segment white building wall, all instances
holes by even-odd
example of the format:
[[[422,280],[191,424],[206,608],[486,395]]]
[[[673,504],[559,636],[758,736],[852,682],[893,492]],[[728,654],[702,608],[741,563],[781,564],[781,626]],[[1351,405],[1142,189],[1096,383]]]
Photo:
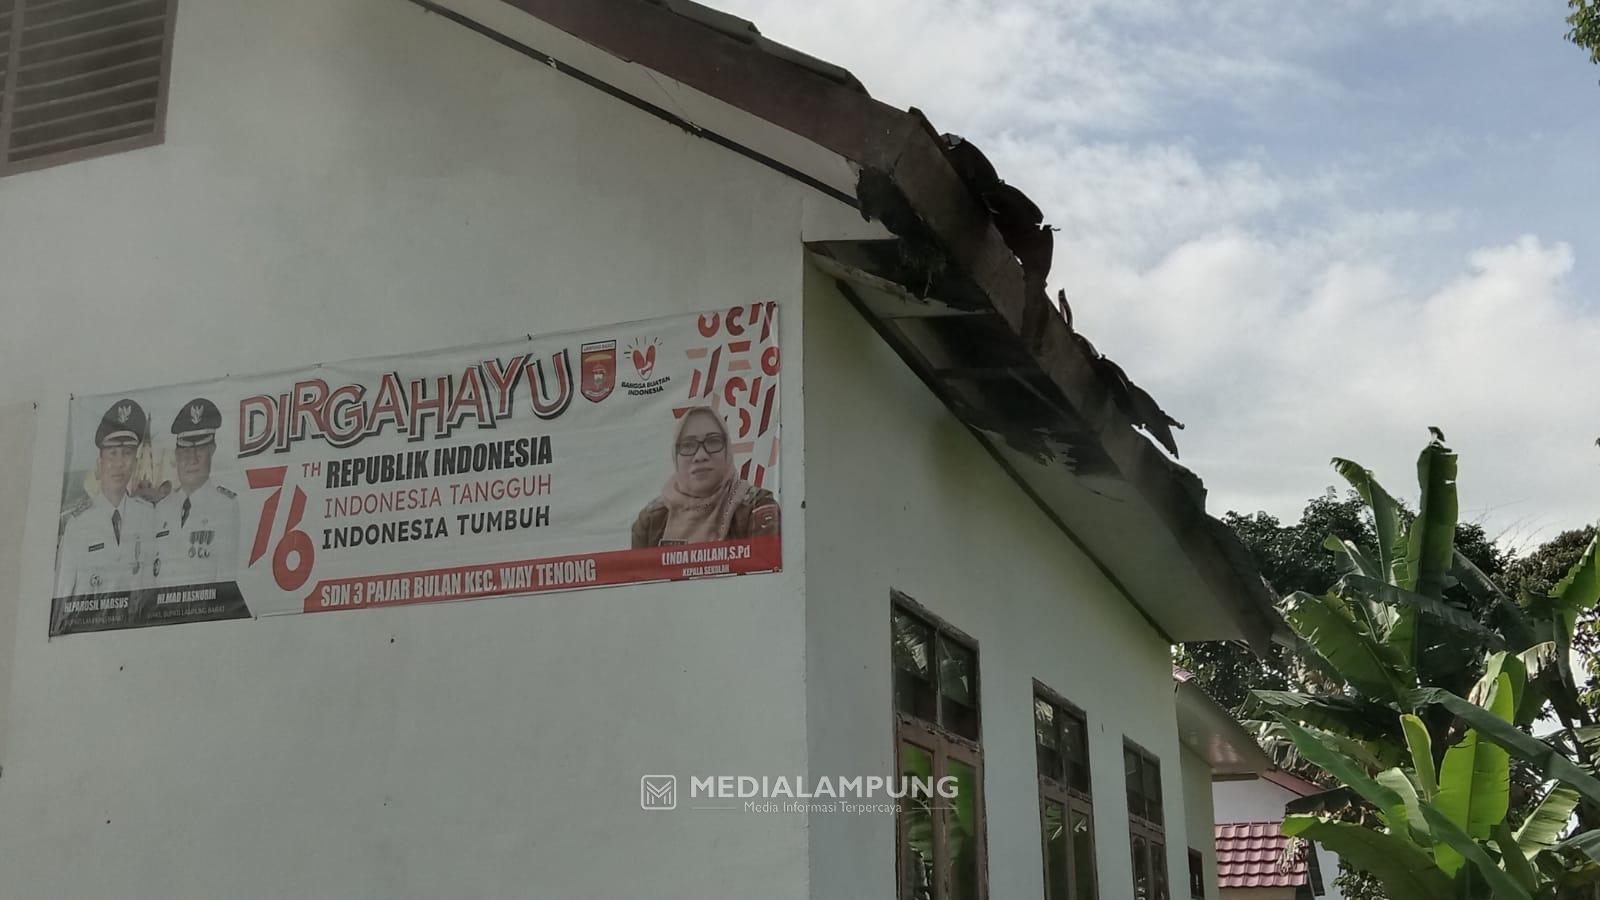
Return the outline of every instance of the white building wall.
[[[1218,892],[1218,878],[1215,847],[1213,797],[1210,767],[1206,760],[1185,747],[1180,747],[1182,771],[1185,819],[1189,843],[1187,849],[1197,850],[1201,854],[1206,897],[1216,897]],[[1188,896],[1187,890],[1180,891],[1175,885],[1173,894],[1175,898]],[[1187,886],[1188,871],[1187,864],[1183,870],[1182,886]]]
[[[1089,722],[1100,898],[1126,900],[1133,894],[1122,751],[1124,735],[1161,757],[1170,871],[1176,893],[1184,888],[1187,840],[1168,645],[999,468],[971,436],[818,271],[806,270],[807,462],[807,716],[811,770],[818,774],[884,773],[894,771],[890,654],[890,589],[899,589],[979,641],[990,897],[1042,898],[1043,886],[1031,697],[1035,677],[1085,709]],[[891,816],[812,815],[812,897],[820,900],[894,897],[894,824]]]
[[[1300,795],[1270,781],[1258,778],[1216,781],[1213,792],[1216,821],[1221,823],[1232,822],[1281,822],[1285,814],[1284,805]]]
[[[8,898],[489,897],[807,897],[805,822],[794,817],[640,812],[637,780],[642,773],[794,773],[806,771],[800,226],[830,201],[402,0],[188,0],[180,5],[166,145],[0,180],[0,257],[5,325],[0,331],[0,404],[39,402],[20,572],[4,562],[19,538],[0,525],[0,598],[18,625],[0,655],[12,663],[0,764],[0,893]],[[769,299],[782,303],[785,573],[407,608],[188,625],[46,640],[68,396],[499,339]]]

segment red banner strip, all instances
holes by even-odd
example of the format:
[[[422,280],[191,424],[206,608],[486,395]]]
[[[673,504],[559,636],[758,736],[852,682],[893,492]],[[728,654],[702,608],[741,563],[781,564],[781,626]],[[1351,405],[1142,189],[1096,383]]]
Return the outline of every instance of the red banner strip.
[[[319,581],[304,599],[305,613],[461,600],[580,589],[592,587],[776,571],[781,568],[781,537],[768,536],[741,540],[618,551],[423,570]]]

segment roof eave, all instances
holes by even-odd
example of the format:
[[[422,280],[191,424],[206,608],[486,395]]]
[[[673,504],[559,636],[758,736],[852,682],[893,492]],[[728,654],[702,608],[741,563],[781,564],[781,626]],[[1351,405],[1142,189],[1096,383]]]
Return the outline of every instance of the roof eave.
[[[902,111],[873,99],[847,72],[793,52],[779,52],[748,23],[675,0],[502,0],[506,3],[589,45],[653,71],[817,145],[849,162],[860,173],[855,190],[863,214],[879,221],[902,241],[938,252],[970,281],[1081,422],[1120,477],[1157,517],[1211,597],[1210,604],[1227,611],[1231,625],[1203,635],[1168,628],[1179,640],[1244,638],[1261,653],[1280,624],[1272,609],[1272,596],[1234,535],[1204,511],[1204,490],[1198,479],[1152,444],[1139,427],[1162,437],[1168,425],[1152,401],[1074,331],[1043,292],[1050,257],[1047,227],[1017,229],[980,203],[978,189],[958,172],[951,145],[916,110]],[[985,174],[1025,208],[1032,204],[989,171]],[[972,155],[961,159],[972,179]],[[1010,241],[1001,233],[1000,224],[1009,224]]]

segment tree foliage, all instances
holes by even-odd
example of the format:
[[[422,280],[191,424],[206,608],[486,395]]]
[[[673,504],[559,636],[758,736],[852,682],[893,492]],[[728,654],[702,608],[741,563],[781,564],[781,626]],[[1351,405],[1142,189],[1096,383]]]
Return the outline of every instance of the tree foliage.
[[[1566,39],[1588,52],[1593,63],[1600,64],[1600,0],[1569,0],[1570,13],[1567,18],[1567,22],[1570,27]]]

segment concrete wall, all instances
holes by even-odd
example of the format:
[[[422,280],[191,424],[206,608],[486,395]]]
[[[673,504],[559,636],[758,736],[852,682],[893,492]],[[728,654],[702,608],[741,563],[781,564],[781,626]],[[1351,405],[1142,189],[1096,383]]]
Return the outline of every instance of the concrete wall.
[[[34,437],[35,409],[31,403],[0,404],[0,458],[6,461],[6,477],[0,480],[0,748],[4,745],[9,723],[10,687],[14,665],[14,656],[10,651],[16,635],[18,611],[17,595],[21,579],[22,545],[31,482],[30,478]],[[4,774],[5,759],[0,757],[0,779]]]
[[[401,0],[188,0],[180,5],[166,145],[0,180],[0,265],[6,317],[0,332],[0,404],[40,403],[24,536],[0,524],[0,598],[18,625],[0,655],[13,663],[0,756],[0,864],[6,897],[806,897],[805,821],[793,817],[640,813],[640,774],[805,772],[800,228],[815,219],[819,195]],[[780,300],[787,361],[782,402],[786,572],[774,575],[408,608],[201,624],[45,640],[68,396],[594,325],[766,299]],[[0,523],[22,522],[7,494]],[[8,468],[7,490],[29,480]]]
[[[1043,887],[1031,698],[1035,677],[1086,710],[1089,723],[1100,893],[1103,900],[1125,900],[1133,893],[1122,755],[1124,735],[1161,757],[1170,864],[1175,891],[1185,884],[1187,838],[1168,645],[999,469],[975,440],[876,335],[821,273],[806,270],[807,464],[807,710],[810,762],[813,773],[892,773],[894,766],[890,657],[890,590],[899,589],[979,641],[991,897],[1041,898]],[[820,815],[811,817],[812,896],[820,900],[894,896],[894,824],[891,817]]]
[[[1205,897],[1217,897],[1218,887],[1214,831],[1213,798],[1210,766],[1205,760],[1185,747],[1180,747],[1180,753],[1185,820],[1189,843],[1187,849],[1197,850],[1201,854],[1205,881]],[[1181,885],[1186,887],[1181,892],[1175,884],[1173,897],[1188,897],[1187,886],[1188,869],[1185,864]]]

